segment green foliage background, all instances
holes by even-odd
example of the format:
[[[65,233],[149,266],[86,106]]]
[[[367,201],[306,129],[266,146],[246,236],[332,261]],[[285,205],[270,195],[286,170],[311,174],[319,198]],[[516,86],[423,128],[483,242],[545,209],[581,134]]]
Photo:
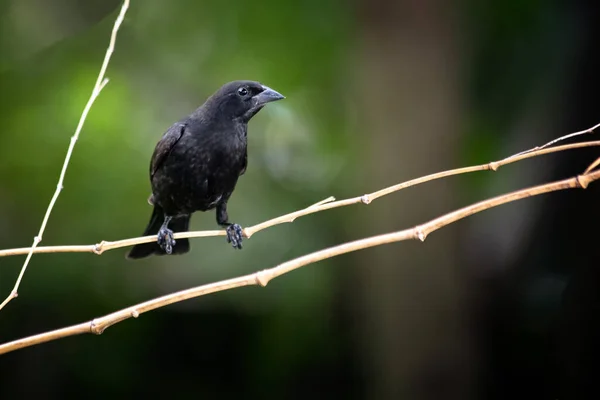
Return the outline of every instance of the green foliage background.
[[[150,215],[148,163],[155,144],[169,124],[192,111],[223,83],[235,79],[256,79],[283,93],[287,99],[265,109],[250,123],[249,166],[230,202],[230,216],[236,222],[247,226],[312,204],[331,195],[344,199],[415,177],[404,172],[401,161],[378,180],[369,175],[379,153],[364,89],[381,78],[364,69],[372,23],[366,8],[387,7],[393,2],[346,2],[339,0],[290,2],[284,1],[132,1],[107,73],[110,82],[95,103],[76,146],[61,195],[44,236],[43,245],[88,244],[140,235]],[[113,327],[100,337],[74,337],[0,357],[0,398],[14,398],[41,393],[43,398],[58,398],[81,390],[93,397],[130,393],[162,397],[196,395],[206,398],[222,398],[242,394],[252,398],[295,398],[311,393],[331,393],[351,399],[388,391],[376,378],[386,366],[366,363],[371,351],[356,330],[367,321],[349,303],[361,300],[357,272],[379,267],[364,257],[345,256],[307,267],[272,282],[266,289],[243,288],[174,305]],[[120,3],[113,1],[0,1],[0,248],[29,246],[55,187],[69,141],[94,84]],[[436,164],[429,147],[409,150],[431,161],[430,168],[417,170],[417,175],[496,159],[597,122],[587,117],[552,119],[552,114],[566,104],[565,93],[587,37],[577,26],[584,18],[562,3],[532,1],[452,2],[450,20],[457,22],[457,45],[448,62],[458,64],[456,91],[461,108],[450,138],[452,164]],[[1,342],[86,320],[165,293],[260,270],[315,250],[389,229],[370,221],[379,206],[375,203],[313,215],[256,234],[240,252],[232,251],[222,238],[193,239],[191,253],[182,257],[155,258],[137,262],[126,262],[123,249],[102,254],[34,255],[16,300],[0,313]],[[525,174],[516,166],[497,176],[470,176],[454,181],[456,196],[438,199],[445,209],[554,177],[549,173]],[[0,258],[0,295],[9,294],[24,257]],[[420,132],[403,131],[391,122],[380,137],[400,137],[404,147],[410,149]],[[381,201],[383,209],[411,217],[399,195]],[[216,229],[213,212],[193,216],[193,229]],[[414,10],[409,4],[396,26],[410,25]],[[466,260],[473,255],[458,245],[449,258]],[[388,83],[385,96],[403,96],[404,88]],[[420,49],[422,38],[407,36],[405,40]],[[467,238],[467,225],[448,235]],[[543,169],[548,165],[540,162],[524,169]],[[377,292],[377,286],[363,285],[362,291]],[[514,243],[509,252],[519,255],[522,249]],[[404,248],[398,245],[390,256],[393,260]]]

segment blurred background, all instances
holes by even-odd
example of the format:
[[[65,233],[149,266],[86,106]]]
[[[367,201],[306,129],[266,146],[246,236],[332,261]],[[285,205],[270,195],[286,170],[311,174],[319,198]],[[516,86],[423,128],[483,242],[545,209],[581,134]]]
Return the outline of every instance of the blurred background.
[[[47,227],[42,245],[87,244],[139,236],[150,217],[148,165],[154,146],[169,125],[196,108],[225,81],[255,79],[283,93],[287,99],[267,107],[249,125],[249,166],[229,203],[230,218],[245,227],[310,205],[332,195],[341,200],[437,171],[492,161],[598,123],[600,3],[581,1],[306,0],[302,2],[262,1],[132,1],[107,72],[110,82],[93,107],[74,152],[62,192]],[[345,255],[303,268],[271,282],[266,288],[241,288],[172,305],[113,326],[100,336],[76,336],[0,356],[0,399],[39,397],[53,399],[81,393],[92,399],[136,394],[150,398],[280,398],[413,399],[596,398],[599,348],[600,274],[597,251],[600,183],[586,189],[550,194],[491,209],[433,233],[425,243],[404,242]],[[316,214],[255,234],[240,252],[232,250],[223,237],[195,239],[187,256],[125,261],[125,248],[102,254],[35,254],[15,300],[0,312],[0,343],[84,321],[171,292],[264,269],[306,253],[351,240],[407,228],[478,200],[581,173],[600,153],[597,148],[541,157],[486,172],[432,182],[382,198],[368,206],[357,205]],[[29,246],[52,196],[70,139],[96,79],[120,3],[114,0],[1,0],[0,11],[0,248]],[[8,296],[25,258],[0,257],[0,295]],[[214,212],[194,214],[193,229],[217,229]]]

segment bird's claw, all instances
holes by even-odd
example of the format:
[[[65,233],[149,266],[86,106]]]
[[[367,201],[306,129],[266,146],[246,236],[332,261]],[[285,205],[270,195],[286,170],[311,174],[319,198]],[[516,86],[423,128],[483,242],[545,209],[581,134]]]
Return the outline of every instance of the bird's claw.
[[[159,245],[167,254],[171,254],[176,242],[173,236],[173,230],[166,228],[161,228],[158,233],[157,241]]]
[[[233,248],[242,249],[243,232],[241,226],[238,224],[232,224],[227,226],[226,230],[227,236],[227,242],[232,244]]]

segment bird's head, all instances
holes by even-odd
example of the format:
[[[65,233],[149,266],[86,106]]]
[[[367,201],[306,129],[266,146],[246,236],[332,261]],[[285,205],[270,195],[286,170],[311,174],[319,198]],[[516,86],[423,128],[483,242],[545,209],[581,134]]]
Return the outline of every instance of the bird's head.
[[[224,85],[207,100],[206,104],[215,111],[221,114],[247,123],[267,103],[279,100],[284,99],[284,96],[272,89],[255,81],[233,81]]]

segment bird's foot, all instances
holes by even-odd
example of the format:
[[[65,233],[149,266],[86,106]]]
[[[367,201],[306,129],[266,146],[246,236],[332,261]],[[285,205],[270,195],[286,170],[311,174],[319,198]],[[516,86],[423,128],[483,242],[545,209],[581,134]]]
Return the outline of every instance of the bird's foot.
[[[167,254],[171,254],[176,242],[173,236],[173,230],[166,228],[161,228],[158,233],[157,240],[159,245]]]
[[[232,224],[227,226],[226,230],[227,236],[227,242],[231,244],[234,248],[238,249],[242,249],[243,232],[241,226],[238,224]]]

